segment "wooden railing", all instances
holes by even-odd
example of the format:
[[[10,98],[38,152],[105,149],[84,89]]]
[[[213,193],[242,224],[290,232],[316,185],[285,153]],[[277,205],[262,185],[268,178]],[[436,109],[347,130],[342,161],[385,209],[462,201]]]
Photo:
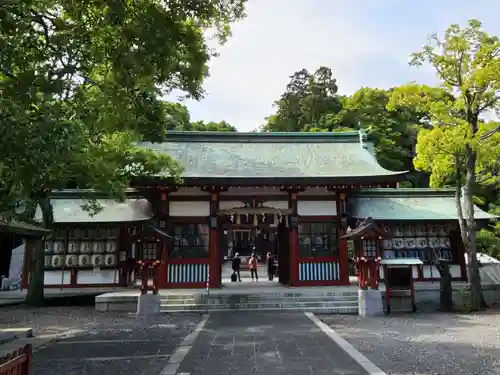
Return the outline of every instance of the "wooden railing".
[[[32,348],[29,344],[17,350],[16,350],[0,359],[0,375],[32,375]]]

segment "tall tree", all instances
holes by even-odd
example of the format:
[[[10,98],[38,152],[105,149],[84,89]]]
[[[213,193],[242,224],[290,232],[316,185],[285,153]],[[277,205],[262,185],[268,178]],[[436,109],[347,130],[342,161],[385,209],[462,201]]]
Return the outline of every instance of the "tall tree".
[[[441,40],[437,35],[431,35],[429,43],[421,52],[413,54],[412,64],[419,66],[427,62],[434,68],[441,83],[440,88],[435,88],[413,84],[401,87],[394,91],[389,107],[396,108],[410,104],[415,105],[428,114],[434,129],[429,132],[423,130],[419,138],[420,143],[416,153],[424,153],[426,148],[424,139],[434,138],[425,152],[436,155],[429,160],[434,179],[440,179],[444,170],[453,170],[456,189],[456,199],[461,235],[468,257],[468,271],[471,288],[471,304],[474,309],[480,308],[484,301],[481,284],[476,251],[476,226],[473,197],[478,177],[478,167],[484,163],[491,164],[488,156],[483,160],[483,148],[487,148],[488,139],[497,134],[498,128],[482,132],[480,118],[488,112],[500,110],[500,42],[498,38],[490,35],[483,30],[480,21],[470,20],[466,28],[462,28],[458,25],[450,25]],[[432,100],[432,96],[446,94],[440,101]],[[420,155],[415,162],[418,169]],[[446,162],[445,168],[438,165]],[[446,157],[436,157],[445,153]]]
[[[333,130],[339,125],[356,129],[363,129],[369,131],[373,140],[377,158],[381,165],[390,170],[413,170],[412,160],[416,143],[417,132],[425,115],[411,106],[394,111],[390,111],[386,108],[391,95],[391,90],[387,90],[368,88],[362,88],[343,101],[343,107],[341,111],[336,117],[334,123],[326,125]]]
[[[326,114],[339,112],[341,108],[340,101],[337,95],[338,86],[336,81],[330,68],[326,67],[320,67],[315,72],[311,73],[305,69],[295,72],[291,77],[285,91],[275,103],[277,110],[276,114],[268,118],[266,123],[262,128],[263,131],[302,131],[310,128],[317,127],[322,117]]]
[[[214,53],[204,42],[204,29],[210,28],[222,44],[230,34],[229,24],[243,17],[245,0],[191,2],[186,0],[125,2],[106,0],[94,1],[28,0],[20,2],[9,2],[0,8],[0,118],[1,127],[0,170],[0,184],[2,211],[9,211],[18,200],[25,200],[30,208],[41,206],[45,226],[50,228],[54,219],[49,197],[50,191],[64,188],[70,180],[78,187],[99,189],[118,199],[123,198],[123,191],[132,176],[138,174],[153,174],[163,170],[178,179],[182,169],[169,157],[133,147],[138,139],[161,140],[165,133],[166,114],[159,97],[175,88],[196,99],[203,95],[202,83],[208,72],[208,63]],[[27,302],[38,304],[43,301],[43,251],[40,247],[33,253]],[[33,208],[26,212],[32,216]]]

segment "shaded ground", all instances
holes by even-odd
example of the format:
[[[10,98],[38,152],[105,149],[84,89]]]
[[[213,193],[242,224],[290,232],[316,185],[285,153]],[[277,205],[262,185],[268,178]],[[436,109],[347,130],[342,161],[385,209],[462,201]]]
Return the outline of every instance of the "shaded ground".
[[[500,374],[500,310],[493,310],[478,314],[433,314],[397,315],[381,318],[362,318],[357,316],[317,315],[344,338],[352,344],[368,358],[388,374],[396,375],[489,375]]]
[[[275,375],[331,375],[340,374],[363,375],[367,373],[308,318],[302,313],[277,312],[234,312],[212,313],[207,323],[179,368],[177,373],[189,373],[193,375],[227,375],[231,374],[246,375],[256,374]]]
[[[58,374],[85,375],[158,374],[167,363],[170,356],[183,339],[192,331],[201,318],[198,314],[161,315],[153,319],[139,320],[132,314],[98,313],[91,307],[52,307],[36,309],[30,309],[20,306],[0,309],[0,328],[28,326],[35,328],[35,336],[50,336],[54,334],[68,333],[68,337],[60,338],[37,351],[34,356],[34,374],[39,375],[54,375]]]

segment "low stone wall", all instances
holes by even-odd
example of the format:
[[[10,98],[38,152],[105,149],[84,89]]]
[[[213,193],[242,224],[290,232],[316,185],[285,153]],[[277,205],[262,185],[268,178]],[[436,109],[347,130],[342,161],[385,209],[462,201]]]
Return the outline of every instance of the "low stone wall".
[[[415,297],[417,309],[421,311],[434,310],[439,307],[439,292],[440,286],[439,282],[415,282]],[[468,285],[469,284],[461,282],[452,282],[453,294],[453,301],[456,307],[468,305],[467,297]],[[500,304],[500,284],[484,284],[483,289],[484,296],[486,303],[490,306],[494,306]],[[385,299],[385,290],[382,294]]]

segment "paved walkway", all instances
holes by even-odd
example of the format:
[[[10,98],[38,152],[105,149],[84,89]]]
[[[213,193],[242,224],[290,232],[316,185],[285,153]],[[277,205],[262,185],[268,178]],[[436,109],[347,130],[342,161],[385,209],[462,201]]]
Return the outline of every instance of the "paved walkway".
[[[110,321],[97,322],[78,333],[51,343],[37,351],[34,355],[34,374],[39,375],[159,375],[179,345],[193,330],[201,319],[200,315],[187,314],[173,316],[163,315],[147,319],[138,319],[134,316],[118,317]]]
[[[225,312],[210,315],[206,324],[177,370],[177,374],[204,375],[286,375],[334,375],[338,374],[367,375],[366,371],[322,331],[303,313],[289,313],[275,312],[271,313],[253,312]]]

